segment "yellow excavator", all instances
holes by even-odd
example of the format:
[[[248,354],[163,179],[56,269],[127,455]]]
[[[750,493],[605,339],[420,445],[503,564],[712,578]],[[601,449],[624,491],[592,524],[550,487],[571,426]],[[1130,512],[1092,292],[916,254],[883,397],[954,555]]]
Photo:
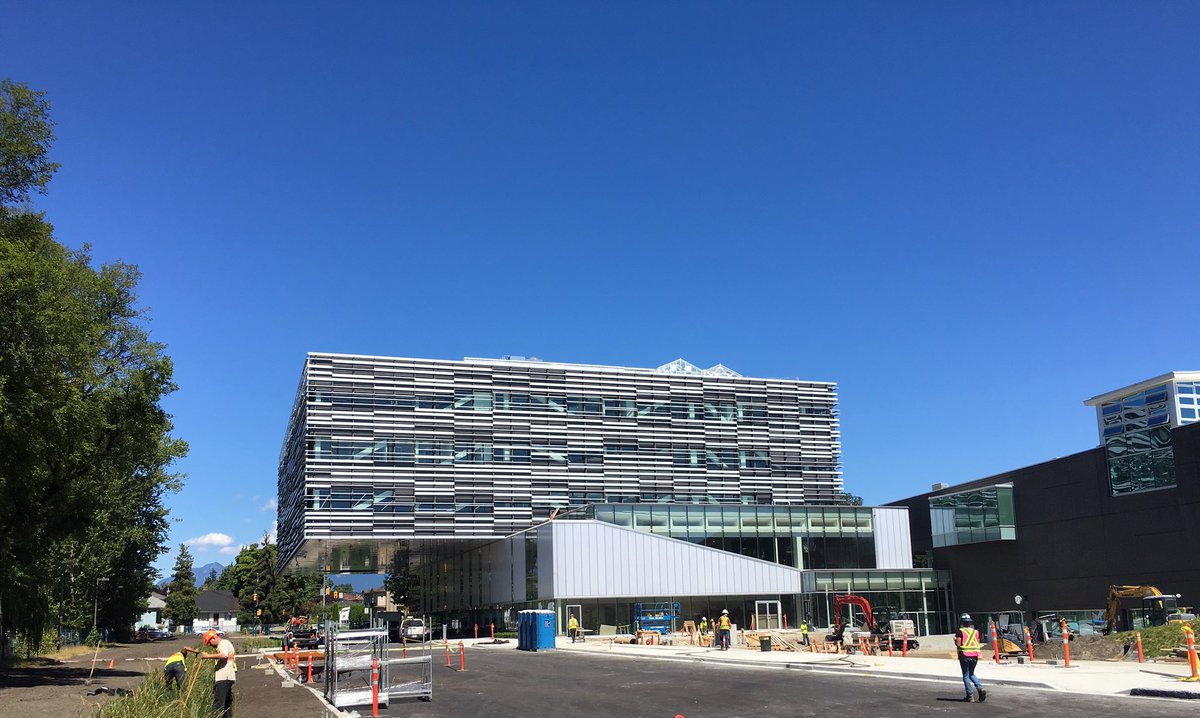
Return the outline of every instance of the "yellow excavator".
[[[1142,615],[1146,626],[1157,626],[1180,620],[1188,614],[1180,612],[1176,595],[1165,595],[1155,586],[1135,586],[1111,585],[1109,588],[1107,606],[1104,616],[1105,624],[1104,634],[1110,634],[1116,626],[1119,617],[1121,599],[1140,598]]]

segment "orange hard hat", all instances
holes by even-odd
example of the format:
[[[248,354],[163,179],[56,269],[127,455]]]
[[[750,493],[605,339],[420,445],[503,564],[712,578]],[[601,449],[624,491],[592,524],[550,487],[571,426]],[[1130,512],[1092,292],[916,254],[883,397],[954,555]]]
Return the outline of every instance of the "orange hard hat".
[[[219,635],[217,631],[213,629],[208,629],[203,633],[202,638],[204,644],[209,645],[214,645],[219,642]]]

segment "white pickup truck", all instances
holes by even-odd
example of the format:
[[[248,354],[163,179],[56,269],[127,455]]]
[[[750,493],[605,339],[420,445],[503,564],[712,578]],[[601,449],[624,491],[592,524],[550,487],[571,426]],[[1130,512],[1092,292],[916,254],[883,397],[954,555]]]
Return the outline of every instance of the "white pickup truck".
[[[424,642],[430,638],[429,628],[421,618],[407,618],[402,623],[400,633],[404,640],[411,641]]]

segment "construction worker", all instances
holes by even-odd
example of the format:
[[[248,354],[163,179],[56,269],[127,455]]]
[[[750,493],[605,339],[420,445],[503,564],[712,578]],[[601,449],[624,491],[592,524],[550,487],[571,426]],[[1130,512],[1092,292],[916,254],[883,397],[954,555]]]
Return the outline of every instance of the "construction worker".
[[[731,622],[729,617],[729,613],[727,609],[723,609],[721,617],[717,620],[718,642],[722,650],[728,650],[730,645]]]
[[[164,667],[164,677],[166,685],[171,688],[173,681],[176,687],[181,686],[186,672],[185,661],[185,657],[190,653],[199,653],[196,649],[186,646],[173,654],[168,658]]]
[[[574,614],[570,614],[568,621],[568,632],[571,638],[571,642],[575,644],[579,628],[578,620]]]
[[[802,619],[800,629],[802,636],[802,644],[806,646],[809,645],[809,640],[808,635],[809,629],[807,619]]]
[[[708,620],[706,616],[703,616],[701,620],[699,625],[699,629],[701,634],[706,634],[708,630]]]
[[[980,635],[973,625],[973,621],[970,615],[963,613],[960,618],[961,626],[955,634],[954,641],[958,651],[958,656],[966,692],[963,702],[972,702],[972,684],[978,691],[978,701],[982,704],[986,699],[987,693],[974,673],[977,665],[980,653]]]
[[[236,679],[236,654],[232,643],[223,637],[214,629],[208,629],[202,636],[203,644],[217,649],[214,653],[199,653],[201,659],[211,659],[217,661],[214,677],[214,701],[213,708],[220,718],[232,718],[234,697],[233,690]]]

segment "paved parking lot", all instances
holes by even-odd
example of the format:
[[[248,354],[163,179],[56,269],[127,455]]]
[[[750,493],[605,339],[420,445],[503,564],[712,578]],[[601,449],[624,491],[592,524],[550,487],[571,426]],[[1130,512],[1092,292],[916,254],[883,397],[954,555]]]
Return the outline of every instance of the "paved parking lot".
[[[433,702],[402,700],[381,711],[382,716],[436,718],[481,718],[485,716],[546,717],[578,716],[691,718],[778,717],[813,716],[834,717],[951,715],[964,712],[981,716],[1041,716],[1092,718],[1101,715],[1150,716],[1196,716],[1196,701],[1111,697],[996,686],[982,705],[957,702],[963,692],[962,684],[832,675],[775,668],[747,668],[718,664],[624,658],[556,651],[534,653],[480,648],[467,651],[467,673],[457,673],[435,659]],[[358,711],[369,716],[369,707]],[[987,672],[980,672],[986,686]]]

